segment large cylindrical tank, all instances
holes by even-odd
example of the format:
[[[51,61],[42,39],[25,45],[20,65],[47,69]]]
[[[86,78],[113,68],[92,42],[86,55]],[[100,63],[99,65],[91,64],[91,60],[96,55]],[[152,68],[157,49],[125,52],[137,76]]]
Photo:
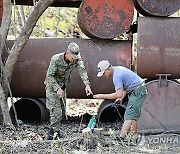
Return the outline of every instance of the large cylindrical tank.
[[[92,89],[94,93],[109,93],[114,91],[114,87],[112,81],[107,79],[97,77],[97,65],[100,60],[106,59],[110,61],[114,65],[122,65],[128,68],[132,67],[131,66],[131,41],[113,41],[95,40],[73,39],[46,38],[42,38],[38,39],[29,39],[27,43],[24,48],[20,57],[17,61],[15,69],[13,73],[11,85],[11,89],[14,97],[20,97],[37,97],[35,98],[45,97],[45,89],[44,82],[46,73],[49,65],[50,59],[55,53],[65,52],[70,42],[75,42],[79,45],[82,57],[84,61],[91,84]],[[67,88],[67,94],[68,98],[87,98],[84,88],[85,88],[83,83],[77,71],[76,70],[72,73],[70,82]],[[11,48],[13,41],[7,41],[7,48]]]
[[[120,0],[122,1],[116,0],[103,0],[99,1],[95,0],[84,0],[84,1],[79,8],[78,17],[78,22],[81,29],[88,37],[92,38],[111,39],[122,34],[128,29],[132,22],[133,18],[134,10],[134,6],[131,0]]]
[[[142,15],[147,16],[158,16],[165,17],[173,14],[180,9],[180,1],[178,0],[133,0],[136,8],[138,12],[140,12]]]
[[[156,132],[160,131],[160,132],[176,130],[179,131],[180,125],[179,110],[180,112],[180,84],[177,82],[165,79],[166,78],[159,80],[154,80],[147,83],[148,93],[147,97],[142,107],[141,117],[138,121],[140,131],[141,130],[145,130],[151,132]]]
[[[155,74],[170,74],[172,75],[167,78],[180,78],[180,18],[166,18],[140,17],[138,21],[138,25],[137,46],[137,72],[141,77],[146,78],[157,78]]]

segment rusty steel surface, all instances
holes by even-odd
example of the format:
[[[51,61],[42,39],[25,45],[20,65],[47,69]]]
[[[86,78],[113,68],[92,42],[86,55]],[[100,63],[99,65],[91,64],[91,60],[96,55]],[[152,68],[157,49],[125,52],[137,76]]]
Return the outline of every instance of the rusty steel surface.
[[[135,6],[137,10],[138,11],[143,15],[148,16],[146,15],[151,16],[168,16],[173,14],[179,10],[180,8],[180,0],[133,0],[135,4]]]
[[[79,7],[81,3],[83,0],[54,0],[54,1],[51,5],[51,6],[58,7]],[[15,0],[16,5],[34,5],[34,0]],[[14,2],[14,0],[11,1]],[[3,0],[0,0],[1,1]]]
[[[163,131],[172,130],[179,130],[180,126],[180,99],[180,84],[176,82],[168,80],[167,81],[168,86],[159,86],[159,80],[155,80],[148,83],[147,82],[148,93],[147,97],[142,107],[141,115],[138,121],[138,126],[140,130],[165,130]]]
[[[138,24],[137,49],[138,54],[137,55],[137,71],[140,76],[144,78],[156,78],[156,74],[171,74],[170,78],[180,78],[180,18],[166,18],[140,17],[139,20]]]
[[[98,78],[96,77],[97,73],[97,65],[100,60],[106,59],[110,61],[114,65],[122,65],[130,68],[131,64],[131,42],[129,41],[94,40],[72,39],[47,38],[41,38],[39,39],[29,39],[21,55],[16,64],[15,69],[13,73],[11,85],[13,96],[20,97],[45,97],[45,92],[44,81],[48,66],[52,55],[57,53],[66,51],[68,44],[73,41],[79,45],[81,52],[82,57],[85,63],[90,80],[92,89],[94,93],[108,93],[114,91],[114,87],[111,79]],[[87,98],[85,94],[84,85],[77,71],[73,71],[70,82],[67,88],[67,94],[69,98]],[[9,41],[7,44],[7,48],[11,48],[13,41]]]
[[[102,1],[94,0],[84,0],[84,1],[79,8],[78,17],[78,22],[81,29],[88,37],[92,38],[111,39],[122,34],[123,33],[127,30],[132,22],[134,11],[134,6],[131,0],[120,0],[122,1],[116,0],[100,0]]]

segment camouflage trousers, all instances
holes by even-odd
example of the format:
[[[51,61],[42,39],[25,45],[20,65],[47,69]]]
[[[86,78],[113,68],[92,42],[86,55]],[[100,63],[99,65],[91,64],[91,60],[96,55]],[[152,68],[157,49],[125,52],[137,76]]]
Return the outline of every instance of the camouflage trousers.
[[[63,98],[60,98],[57,94],[53,89],[54,88],[48,87],[46,87],[46,106],[49,110],[50,114],[50,125],[54,130],[58,130],[60,129],[60,125],[62,120],[65,119],[66,109],[66,92],[65,90]]]

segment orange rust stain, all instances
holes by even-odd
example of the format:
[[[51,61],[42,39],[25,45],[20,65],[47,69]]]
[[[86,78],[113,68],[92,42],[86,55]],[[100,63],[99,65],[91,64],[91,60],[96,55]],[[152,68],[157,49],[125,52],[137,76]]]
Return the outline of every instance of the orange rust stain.
[[[133,7],[133,3],[130,0],[120,0],[122,1],[116,0],[99,0],[101,1],[97,0],[85,0],[84,3],[84,7],[89,6],[92,10],[94,14],[98,17],[98,21],[101,22],[102,22],[105,16],[106,16],[118,21],[120,20],[120,15],[117,13],[121,10],[122,10],[126,13],[128,13],[131,8]],[[106,11],[105,9],[106,6]],[[129,3],[131,2],[131,4]],[[130,5],[130,9],[129,7]]]

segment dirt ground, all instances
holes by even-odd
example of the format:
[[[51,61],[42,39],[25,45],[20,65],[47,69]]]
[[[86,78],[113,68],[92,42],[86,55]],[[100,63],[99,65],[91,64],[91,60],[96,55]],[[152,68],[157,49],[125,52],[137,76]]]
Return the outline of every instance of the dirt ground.
[[[139,153],[156,154],[154,153],[172,154],[176,154],[180,153],[180,135],[177,133],[165,133],[150,135],[144,134],[145,136],[144,140],[139,143],[139,145],[134,146],[126,144],[125,146],[121,145],[115,138],[118,135],[122,125],[121,122],[117,121],[112,123],[101,123],[99,130],[97,124],[95,129],[92,134],[91,138],[86,138],[82,136],[82,130],[87,127],[88,122],[91,116],[88,114],[93,114],[97,112],[97,106],[100,105],[101,101],[97,102],[90,102],[86,100],[80,103],[77,99],[72,101],[68,102],[68,116],[72,116],[66,121],[61,124],[61,132],[62,138],[57,139],[59,140],[49,141],[45,140],[47,132],[49,127],[48,122],[39,124],[28,124],[22,123],[14,131],[13,127],[8,127],[0,126],[0,154],[24,154],[28,153],[33,154],[93,154],[95,153],[100,154],[104,154]]]

